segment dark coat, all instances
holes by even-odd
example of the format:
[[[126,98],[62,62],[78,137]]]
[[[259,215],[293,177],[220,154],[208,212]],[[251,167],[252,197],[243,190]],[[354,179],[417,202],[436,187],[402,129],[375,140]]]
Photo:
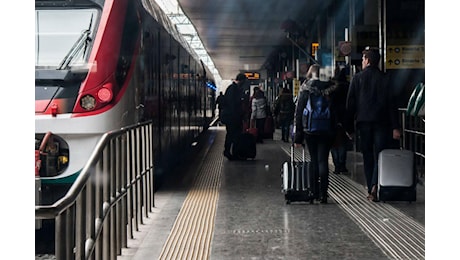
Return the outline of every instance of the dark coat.
[[[274,113],[277,118],[278,122],[282,122],[286,120],[293,120],[295,111],[295,104],[293,100],[293,96],[292,93],[281,93],[277,99],[275,100],[274,109]]]
[[[244,112],[242,103],[243,99],[243,91],[241,87],[237,83],[233,82],[226,90],[224,96],[224,100],[222,110],[221,121],[225,124],[241,124],[243,117]]]
[[[224,104],[223,105],[224,99],[224,95],[222,94],[223,95],[219,95],[216,100],[217,107],[220,111],[222,109]]]
[[[356,123],[363,122],[371,122],[380,124],[383,126],[391,126],[392,129],[399,129],[400,127],[398,116],[397,106],[391,97],[391,92],[384,73],[377,67],[369,66],[362,71],[356,74],[353,78],[350,85],[347,97],[347,118],[345,126],[347,131],[350,133],[354,133],[354,122],[356,119]]]

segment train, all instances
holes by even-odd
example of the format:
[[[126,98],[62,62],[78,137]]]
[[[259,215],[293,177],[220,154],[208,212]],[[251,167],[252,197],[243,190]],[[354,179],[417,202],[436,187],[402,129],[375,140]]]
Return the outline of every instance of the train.
[[[174,159],[205,130],[213,119],[216,84],[212,73],[181,35],[154,0],[35,0],[35,169],[36,191],[40,198],[35,204],[46,205],[54,203],[66,193],[88,160],[98,141],[105,132],[152,120],[154,140],[153,147],[156,174],[164,174],[175,164]]]

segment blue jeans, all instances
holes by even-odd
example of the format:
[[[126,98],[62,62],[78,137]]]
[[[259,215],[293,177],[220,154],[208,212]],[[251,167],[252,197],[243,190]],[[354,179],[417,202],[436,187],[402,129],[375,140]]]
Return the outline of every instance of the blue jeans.
[[[290,133],[290,126],[292,123],[292,119],[287,118],[289,119],[280,120],[280,124],[282,140],[287,142],[289,141]]]
[[[328,161],[329,154],[332,144],[334,137],[327,135],[314,135],[306,134],[306,142],[311,158],[311,169],[313,176],[314,184],[313,189],[315,194],[325,198],[327,195],[328,186],[329,182],[328,177],[329,176]],[[320,177],[320,181],[321,187],[319,187],[318,181]]]
[[[364,171],[366,179],[367,185],[368,193],[370,193],[373,185],[377,185],[378,177],[378,153],[387,147],[388,141],[392,137],[390,128],[386,126],[373,122],[361,122],[357,124],[357,128],[360,139],[361,146],[361,152],[363,156]]]
[[[341,144],[337,146],[336,146],[331,149],[331,153],[332,155],[333,161],[335,168],[335,172],[337,172],[337,173],[346,169],[346,165],[347,153],[346,146],[345,144]]]

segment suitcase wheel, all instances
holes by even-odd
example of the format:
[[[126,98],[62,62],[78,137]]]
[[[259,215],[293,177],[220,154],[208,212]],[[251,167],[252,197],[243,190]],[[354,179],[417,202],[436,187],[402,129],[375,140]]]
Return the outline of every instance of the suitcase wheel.
[[[286,200],[286,204],[290,205],[289,204],[292,202],[290,200]]]
[[[310,204],[314,204],[314,199],[310,199]]]

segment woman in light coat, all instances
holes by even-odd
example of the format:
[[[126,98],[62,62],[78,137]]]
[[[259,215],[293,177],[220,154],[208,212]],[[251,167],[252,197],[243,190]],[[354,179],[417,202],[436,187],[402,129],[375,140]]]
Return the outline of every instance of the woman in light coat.
[[[267,101],[264,95],[263,91],[262,91],[257,87],[254,88],[254,93],[251,104],[251,124],[255,125],[258,131],[257,138],[257,142],[259,143],[263,143],[263,139],[265,122],[267,115]]]

